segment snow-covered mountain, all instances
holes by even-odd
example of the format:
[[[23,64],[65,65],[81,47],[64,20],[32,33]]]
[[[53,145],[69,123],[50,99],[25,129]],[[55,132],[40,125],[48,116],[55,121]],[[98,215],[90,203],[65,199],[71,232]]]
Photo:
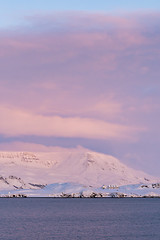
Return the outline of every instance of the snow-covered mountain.
[[[103,185],[119,185],[117,186],[123,185],[144,183],[157,182],[159,180],[155,178],[148,175],[143,172],[135,170],[126,166],[117,159],[111,156],[91,151],[87,149],[81,148],[71,149],[55,148],[55,152],[39,152],[35,153],[25,152],[0,152],[0,189],[7,189],[12,187],[17,188],[37,188],[42,186],[46,184],[61,183],[71,182],[73,183],[82,184],[88,187],[90,186],[95,187],[100,187]],[[8,182],[9,184],[5,183]]]
[[[10,177],[6,177],[0,176],[0,190],[9,190],[14,189],[12,190],[23,189],[41,189],[45,187],[45,185],[29,183],[25,183],[22,179],[12,175],[8,176]]]

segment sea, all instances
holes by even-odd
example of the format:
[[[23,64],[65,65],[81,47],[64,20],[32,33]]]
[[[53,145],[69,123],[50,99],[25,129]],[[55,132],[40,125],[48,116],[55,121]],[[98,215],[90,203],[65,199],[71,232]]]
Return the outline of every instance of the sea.
[[[53,239],[58,240],[78,240],[82,239],[91,240],[136,240],[160,240],[160,198],[0,198],[0,240],[49,240]]]

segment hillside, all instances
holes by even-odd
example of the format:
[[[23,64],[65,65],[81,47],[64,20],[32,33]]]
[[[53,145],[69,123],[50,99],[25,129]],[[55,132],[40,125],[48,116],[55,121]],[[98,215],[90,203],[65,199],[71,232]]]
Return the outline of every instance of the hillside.
[[[17,183],[22,188],[27,188],[28,184],[40,184],[44,185],[48,184],[59,183],[71,182],[73,183],[82,184],[86,186],[99,187],[103,185],[116,185],[120,186],[123,185],[155,182],[159,181],[153,177],[148,175],[143,172],[132,169],[122,163],[117,159],[111,156],[91,151],[82,148],[78,149],[67,149],[55,148],[55,152],[39,152],[35,153],[25,152],[0,152],[0,174],[1,178],[11,179],[9,183],[11,186],[16,185],[12,183],[12,181],[11,176],[19,178],[23,181],[23,184]],[[0,189],[5,189],[5,181],[0,180]],[[10,187],[7,183],[6,188]],[[31,188],[31,185],[28,186]]]

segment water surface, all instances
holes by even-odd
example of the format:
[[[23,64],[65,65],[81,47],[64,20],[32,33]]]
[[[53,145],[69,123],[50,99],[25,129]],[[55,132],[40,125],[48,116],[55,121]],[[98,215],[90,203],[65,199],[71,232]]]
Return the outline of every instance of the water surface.
[[[94,240],[98,239],[117,240],[133,240],[137,239],[142,240],[160,240],[160,199],[131,198],[121,199],[108,198],[94,199],[66,199],[44,198],[25,198],[21,199],[7,198],[0,198],[0,239],[9,240],[18,240],[33,239],[37,240],[64,239],[81,239]]]

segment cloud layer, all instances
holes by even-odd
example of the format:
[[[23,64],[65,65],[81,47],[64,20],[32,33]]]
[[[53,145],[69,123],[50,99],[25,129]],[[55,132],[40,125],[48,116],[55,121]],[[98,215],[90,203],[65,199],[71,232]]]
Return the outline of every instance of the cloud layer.
[[[27,135],[45,136],[49,137],[52,136],[59,137],[82,138],[105,139],[116,139],[120,140],[127,139],[132,139],[134,135],[134,131],[139,129],[130,128],[119,124],[110,123],[100,120],[92,119],[88,118],[74,117],[68,117],[64,118],[57,116],[45,116],[33,114],[18,110],[4,107],[0,107],[1,116],[0,119],[0,133],[5,136],[9,137]]]
[[[70,119],[75,118],[77,122],[89,118],[116,124],[131,125],[138,125],[137,116],[144,106],[155,104],[154,100],[159,87],[159,50],[159,43],[160,37],[157,27],[160,18],[160,14],[135,14],[128,16],[114,16],[97,13],[54,13],[49,15],[28,17],[29,26],[12,31],[1,32],[0,41],[0,69],[1,73],[0,86],[0,100],[2,104],[25,111],[30,111],[34,114],[55,117]]]

